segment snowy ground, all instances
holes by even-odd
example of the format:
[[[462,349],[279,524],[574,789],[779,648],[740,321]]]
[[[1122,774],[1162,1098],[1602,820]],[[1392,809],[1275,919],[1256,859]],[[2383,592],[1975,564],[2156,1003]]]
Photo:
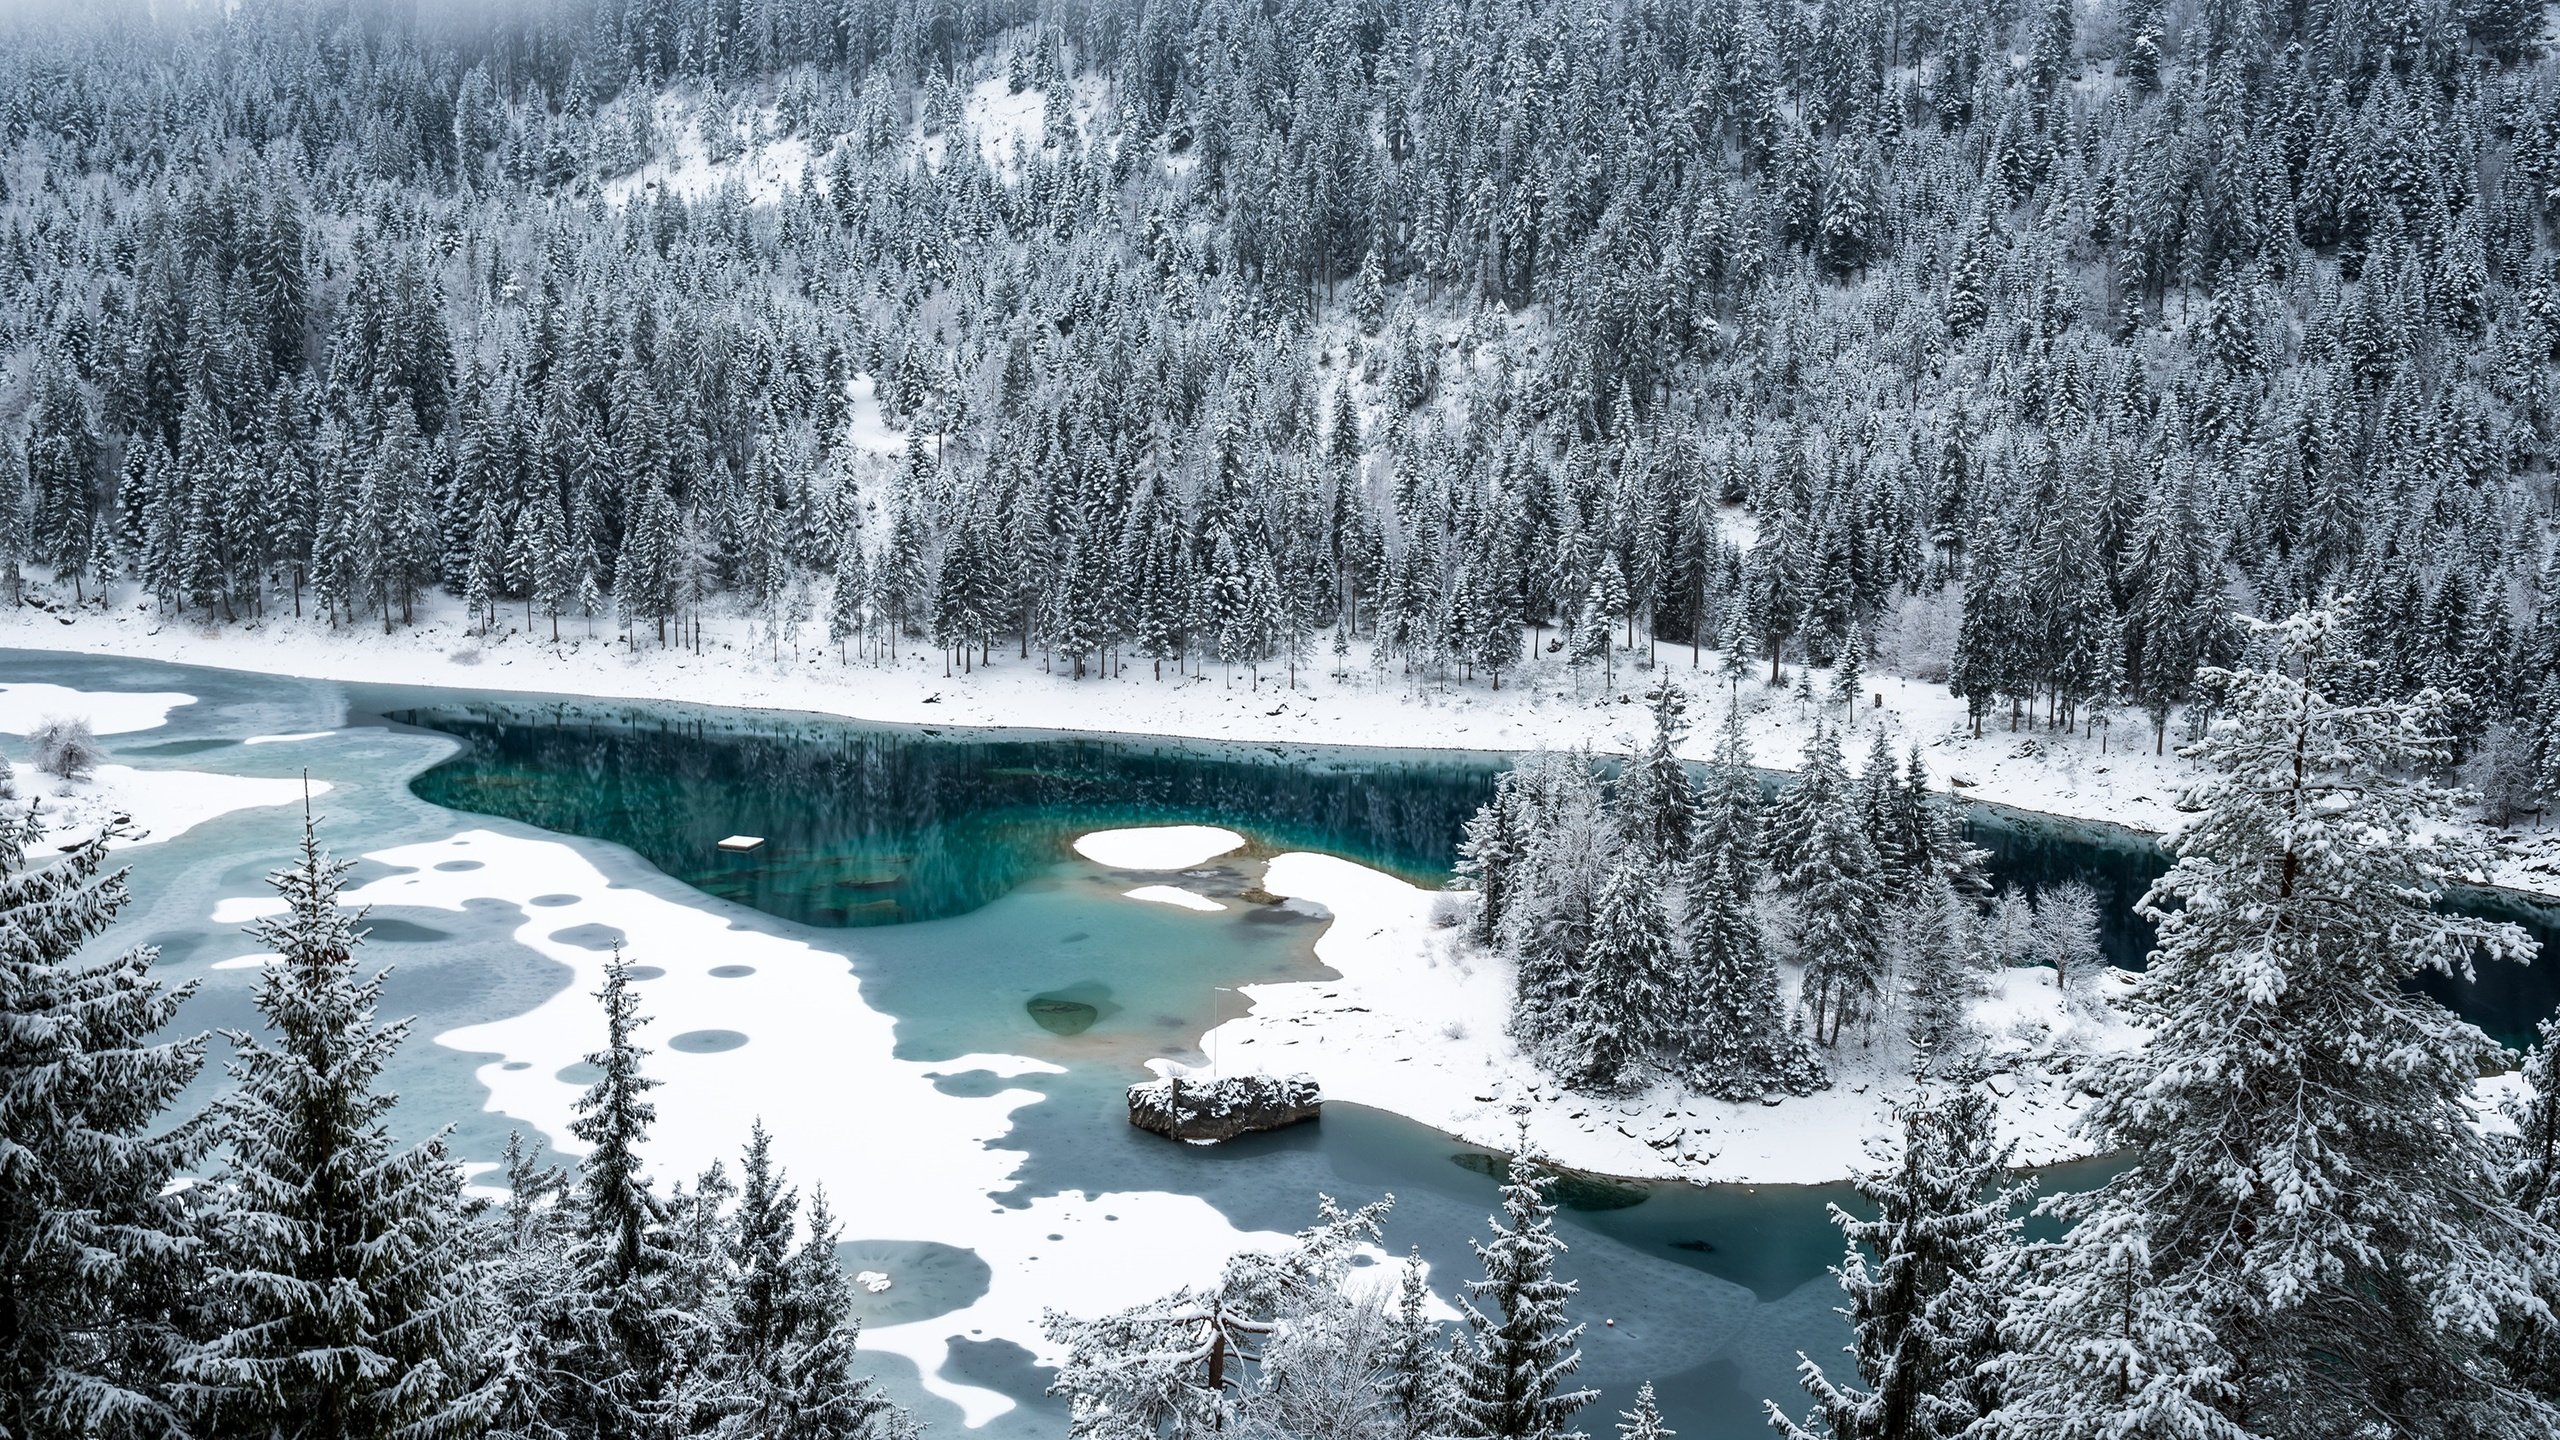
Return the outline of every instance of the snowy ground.
[[[1862,1169],[1891,1127],[1889,1105],[1906,1088],[1907,1056],[1881,1039],[1872,1050],[1849,1044],[1830,1056],[1839,1083],[1826,1092],[1773,1104],[1727,1104],[1666,1088],[1607,1102],[1566,1092],[1543,1078],[1505,1032],[1512,982],[1506,962],[1468,947],[1449,925],[1451,898],[1335,857],[1292,852],[1271,861],[1263,887],[1293,904],[1319,907],[1334,917],[1315,952],[1340,979],[1248,986],[1252,1013],[1219,1026],[1208,1042],[1224,1070],[1313,1074],[1328,1098],[1388,1110],[1486,1148],[1510,1148],[1518,1106],[1525,1106],[1532,1139],[1561,1165],[1623,1177],[1794,1184],[1837,1180]],[[2078,1020],[2063,1013],[2049,968],[2004,970],[1974,1012],[2000,1068],[1987,1082],[1998,1096],[2002,1135],[2018,1143],[2017,1164],[2041,1165],[2090,1153],[2069,1130],[2080,1099],[2071,1073],[2086,1056],[2139,1042],[2139,1034],[2105,1016]],[[2111,986],[2120,993],[2132,980],[2118,972]]]
[[[121,844],[127,846],[165,841],[207,821],[237,810],[299,802],[305,786],[300,779],[244,777],[206,772],[136,768],[120,765],[101,765],[86,779],[64,782],[38,772],[30,764],[10,764],[18,795],[39,800],[47,824],[46,843],[66,846],[94,834],[99,826],[118,813],[128,815],[139,833]],[[310,793],[316,797],[331,789],[325,782],[311,782]]]
[[[24,752],[24,736],[45,719],[60,716],[85,718],[100,736],[134,734],[165,726],[169,712],[195,702],[195,696],[174,692],[83,691],[50,684],[0,683],[0,766],[5,764],[15,795],[39,802],[48,844],[68,846],[88,837],[118,813],[129,817],[136,833],[126,845],[165,841],[211,819],[237,810],[292,802],[304,794],[303,781],[102,764],[80,779],[66,781],[38,771],[32,764],[9,759],[10,751]],[[326,794],[329,785],[315,782],[308,793]]]
[[[386,636],[367,626],[334,632],[307,621],[212,629],[168,621],[136,606],[63,620],[33,608],[0,613],[0,646],[85,651],[310,677],[787,709],[901,723],[1037,727],[1238,740],[1506,751],[1581,746],[1624,751],[1648,732],[1641,692],[1660,673],[1691,690],[1696,726],[1685,752],[1700,759],[1710,751],[1725,692],[1710,651],[1696,669],[1685,647],[1659,646],[1659,671],[1637,670],[1622,653],[1612,685],[1540,662],[1496,692],[1482,683],[1438,689],[1358,664],[1340,681],[1324,657],[1287,689],[1284,669],[1267,669],[1258,688],[1247,670],[1155,680],[1145,661],[1131,662],[1122,678],[1074,681],[1004,652],[969,676],[946,676],[938,654],[920,650],[894,666],[840,662],[815,623],[796,661],[786,643],[777,662],[739,616],[706,619],[704,653],[620,644],[607,622],[564,621],[562,644],[525,631],[520,612],[489,638],[470,635],[453,601],[439,598],[421,625]],[[2175,824],[2177,797],[2195,773],[2186,761],[2152,753],[2138,716],[2123,716],[2112,738],[1993,728],[1978,740],[1969,734],[1961,702],[1935,683],[1872,675],[1846,748],[1853,766],[1862,758],[1870,728],[1881,725],[1898,751],[1917,741],[1935,783],[1963,795],[2032,811],[2157,831]],[[1764,685],[1764,666],[1739,687],[1758,764],[1793,768],[1815,722],[1850,719],[1849,707],[1808,704]],[[2483,834],[2504,846],[2492,882],[2560,896],[2560,830]]]

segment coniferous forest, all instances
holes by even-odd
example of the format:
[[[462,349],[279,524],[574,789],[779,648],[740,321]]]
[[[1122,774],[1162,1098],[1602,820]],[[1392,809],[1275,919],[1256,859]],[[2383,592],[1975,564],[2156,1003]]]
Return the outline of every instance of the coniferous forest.
[[[1797,683],[1854,717],[1869,672],[1945,688],[1974,731],[2131,727],[2194,765],[2171,867],[2139,905],[2159,942],[2125,1007],[2146,1043],[2085,1059],[2074,1100],[2108,1177],[2040,1193],[1998,1140],[1963,1005],[2004,945],[2051,967],[2066,998],[2102,971],[2086,890],[2000,898],[1921,758],[1820,725],[1792,784],[1765,802],[1740,719],[1650,682],[1651,744],[1605,775],[1583,754],[1527,758],[1466,827],[1451,928],[1513,970],[1512,1037],[1563,1088],[1602,1095],[1665,1082],[1736,1105],[1815,1094],[1881,1031],[1917,1058],[1835,1270],[1852,1339],[1769,1408],[1788,1440],[2533,1440],[2560,1427],[2560,1021],[2546,1022],[2502,1113],[2472,1090],[2510,1060],[2409,982],[2531,958],[2526,934],[2436,904],[2486,871],[2465,824],[2539,819],[2560,791],[2560,38],[2526,0],[979,0],[98,0],[0,13],[0,599],[79,622],[135,604],[185,625],[391,635],[457,605],[474,629],[675,649],[720,617],[847,670],[937,653],[957,686],[1003,656],[1097,687],[1368,667],[1447,692],[1711,663],[1721,685]],[[125,949],[116,825],[64,847],[0,785],[0,1440],[899,1439],[916,1427],[868,1378],[826,1195],[796,1189],[754,1127],[729,1163],[677,1185],[649,1170],[648,1018],[614,962],[569,1165],[511,1150],[499,1200],[468,1194],[441,1136],[395,1142],[383,1066],[403,1043],[317,827],[274,874],[254,1033],[188,1037],[149,947]],[[1655,1394],[1585,1390],[1557,1170],[1521,1129],[1468,1277],[1368,1267],[1390,1204],[1317,1202],[1311,1227],[1138,1308],[1046,1321],[1075,1439],[1665,1440]],[[1701,777],[1678,754],[1693,729],[1719,737]],[[179,1104],[209,1065],[225,1077],[209,1108]]]

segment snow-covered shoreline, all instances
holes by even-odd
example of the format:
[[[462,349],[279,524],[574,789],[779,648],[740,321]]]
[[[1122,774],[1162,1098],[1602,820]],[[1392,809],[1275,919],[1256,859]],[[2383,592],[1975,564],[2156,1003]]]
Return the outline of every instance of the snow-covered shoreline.
[[[1295,691],[1276,668],[1254,689],[1246,672],[1156,681],[1141,661],[1120,678],[1076,681],[1006,653],[967,676],[944,676],[937,652],[911,653],[901,665],[842,664],[826,644],[804,645],[799,661],[775,660],[737,616],[706,619],[702,651],[621,646],[608,627],[559,642],[515,630],[475,637],[442,598],[421,624],[389,634],[290,621],[214,628],[180,624],[135,607],[68,617],[31,608],[0,610],[0,647],[107,655],[301,678],[790,712],[870,722],[1220,741],[1501,753],[1586,746],[1605,753],[1631,750],[1650,728],[1640,696],[1655,674],[1667,674],[1697,697],[1692,713],[1711,716],[1723,704],[1711,650],[1694,670],[1684,649],[1664,645],[1654,673],[1620,662],[1614,687],[1539,665],[1497,693],[1480,684],[1434,691],[1360,665],[1336,682],[1323,663],[1302,671]],[[1963,702],[1938,685],[1892,676],[1869,676],[1867,708],[1807,705],[1752,678],[1738,687],[1757,764],[1795,769],[1816,722],[1855,721],[1846,749],[1854,766],[1879,724],[1898,753],[1918,744],[1934,786],[2013,811],[2158,835],[2176,827],[2176,799],[2196,775],[2190,761],[2152,752],[2136,715],[2120,742],[2038,729],[1970,735]],[[2498,854],[2486,884],[2541,902],[2560,900],[2560,828],[2506,833],[2476,828]],[[1704,760],[1714,726],[1700,725],[1681,753]]]
[[[1827,1055],[1837,1082],[1827,1091],[1765,1103],[1730,1104],[1660,1085],[1636,1095],[1607,1099],[1577,1094],[1544,1077],[1507,1033],[1512,983],[1501,959],[1464,946],[1442,903],[1448,897],[1336,857],[1292,851],[1270,861],[1262,887],[1292,905],[1320,907],[1332,917],[1314,952],[1338,979],[1246,985],[1250,1013],[1219,1025],[1202,1043],[1225,1070],[1313,1074],[1329,1099],[1394,1113],[1472,1145],[1507,1152],[1524,1118],[1531,1138],[1554,1162],[1580,1173],[1628,1180],[1804,1185],[1842,1181],[1874,1163],[1893,1126],[1891,1107],[1908,1089],[1904,1056],[1884,1025],[1872,1050],[1852,1042]],[[2089,1056],[2140,1042],[2140,1035],[2108,1016],[2078,1019],[2065,1015],[2048,967],[2002,970],[1972,1010],[1989,1050],[2002,1138],[2015,1143],[2014,1163],[2027,1168],[2086,1158],[2094,1151],[2071,1127],[2080,1103],[2075,1070]],[[2132,977],[2110,971],[2109,990],[2129,989]]]

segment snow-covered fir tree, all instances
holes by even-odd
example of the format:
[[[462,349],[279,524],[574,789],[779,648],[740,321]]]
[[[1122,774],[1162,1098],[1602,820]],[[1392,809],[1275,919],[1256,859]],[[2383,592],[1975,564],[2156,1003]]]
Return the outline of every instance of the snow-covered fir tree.
[[[1682,1040],[1675,1026],[1677,989],[1673,938],[1657,875],[1649,863],[1630,855],[1613,868],[1600,893],[1581,960],[1579,985],[1568,1025],[1548,1042],[1562,1074],[1575,1086],[1605,1092],[1639,1085],[1663,1061],[1675,1058]]]
[[[1991,1099],[1961,1062],[1944,1077],[1922,1074],[1917,1095],[1900,1104],[1899,1152],[1889,1167],[1861,1178],[1856,1188],[1877,1214],[1870,1220],[1833,1205],[1830,1216],[1847,1240],[1848,1257],[1833,1271],[1847,1299],[1852,1376],[1835,1379],[1819,1362],[1803,1356],[1800,1379],[1814,1404],[1800,1423],[1771,1401],[1769,1419],[1787,1440],[1953,1440],[1979,1421],[1995,1392],[1982,1368],[1998,1356],[2002,1290],[2018,1209],[2030,1187],[2006,1179],[2007,1149],[1998,1144]]]
[[[2534,1226],[2531,1248],[2535,1291],[2551,1314],[2510,1317],[2499,1356],[2521,1383],[2546,1398],[2560,1394],[2560,1019],[2545,1019],[2539,1024],[2534,1045],[2526,1052],[2519,1074],[2523,1093],[2508,1100],[2506,1117],[2515,1128],[2511,1140],[2502,1147],[2508,1201]]]
[[[1671,1440],[1678,1432],[1664,1424],[1650,1381],[1639,1386],[1633,1408],[1623,1413],[1616,1430],[1621,1440]]]
[[[639,1150],[657,1116],[648,1094],[660,1083],[642,1071],[649,1050],[636,1037],[643,1024],[627,961],[617,946],[598,993],[606,1024],[606,1044],[586,1057],[597,1076],[577,1102],[570,1132],[590,1148],[578,1165],[573,1231],[568,1251],[578,1293],[576,1346],[569,1359],[574,1384],[567,1392],[573,1426],[603,1433],[652,1434],[665,1425],[683,1362],[679,1333],[690,1321],[668,1303],[678,1259],[668,1230],[669,1206],[646,1172]]]
[[[48,829],[40,805],[0,797],[0,1281],[0,1431],[18,1440],[142,1437],[184,1432],[188,1420],[173,1387],[172,1368],[186,1342],[197,1270],[196,1219],[178,1182],[200,1158],[207,1138],[202,1117],[172,1110],[203,1064],[204,1040],[166,1034],[191,987],[166,985],[152,975],[157,952],[144,946],[97,957],[83,953],[129,902],[124,870],[108,868],[112,847],[128,828],[112,821],[44,865],[33,858]]]
[[[271,1034],[233,1033],[235,1087],[213,1111],[221,1156],[206,1265],[207,1309],[219,1331],[182,1362],[191,1399],[213,1434],[291,1437],[435,1437],[479,1434],[488,1402],[472,1371],[473,1337],[481,1319],[481,1274],[462,1206],[459,1173],[439,1131],[412,1145],[398,1145],[388,1124],[397,1096],[379,1087],[383,1070],[407,1035],[407,1021],[381,1022],[376,1010],[387,971],[358,972],[363,913],[340,905],[341,884],[352,864],[329,857],[306,810],[298,859],[268,877],[285,909],[255,922],[254,934],[275,953],[260,973],[255,1003]]]
[[[1804,771],[1770,806],[1764,834],[1779,892],[1792,906],[1790,945],[1805,970],[1804,986],[1816,1038],[1835,1046],[1846,1029],[1865,1026],[1876,1014],[1885,995],[1883,869],[1839,755],[1836,732],[1821,726],[1808,746]]]
[[[2061,1438],[2121,1434],[2133,1416],[2156,1435],[2305,1437],[2358,1433],[2375,1424],[2410,1436],[2547,1434],[2554,1412],[2497,1359],[2502,1326],[2532,1315],[2531,1226],[2510,1199],[2466,1099],[2491,1042],[2403,983],[2414,974],[2523,960],[2531,945],[2516,928],[2439,912],[2435,897],[2476,862],[2439,831],[2455,799],[2417,772],[2446,754],[2437,699],[2340,701],[2325,687],[2355,683],[2363,665],[2339,655],[2344,615],[2309,610],[2265,629],[2270,665],[2205,675],[2220,719],[2189,749],[2210,773],[2188,798],[2196,817],[2168,842],[2177,861],[2141,903],[2161,932],[2133,1017],[2152,1028],[2149,1046],[2101,1061],[2084,1121],[2100,1146],[2133,1156],[2131,1167],[2099,1188],[2047,1202],[2073,1228],[2037,1251],[2008,1317],[1997,1434]]]
[[[1459,1304],[1465,1329],[1456,1342],[1451,1434],[1476,1440],[1570,1440],[1572,1417],[1598,1396],[1594,1390],[1566,1388],[1582,1359],[1576,1345],[1582,1326],[1568,1319],[1567,1306],[1577,1286],[1555,1275],[1555,1260],[1567,1248],[1554,1231],[1553,1177],[1527,1140],[1524,1129],[1501,1190],[1501,1213],[1490,1219],[1491,1238],[1474,1244],[1485,1275],[1468,1283]]]
[[[1390,1378],[1393,1424],[1391,1434],[1399,1440],[1420,1440],[1445,1433],[1453,1401],[1453,1378],[1440,1325],[1430,1318],[1427,1269],[1417,1255],[1400,1266],[1396,1307],[1385,1363]]]
[[[1294,1330],[1305,1344],[1326,1333],[1338,1337],[1355,1304],[1343,1284],[1361,1247],[1375,1242],[1391,1201],[1382,1200],[1349,1212],[1320,1196],[1318,1221],[1278,1252],[1247,1251],[1229,1258],[1214,1285],[1193,1287],[1109,1316],[1079,1317],[1053,1311],[1044,1317],[1044,1330],[1065,1352],[1049,1391],[1067,1399],[1071,1434],[1081,1440],[1142,1440],[1146,1437],[1196,1437],[1253,1426],[1266,1399],[1274,1345],[1287,1345]],[[1341,1396],[1344,1404],[1371,1403],[1381,1416],[1395,1409],[1404,1388],[1392,1369],[1370,1366],[1371,1397]]]
[[[1685,880],[1681,990],[1677,1007],[1689,1071],[1698,1087],[1725,1100],[1750,1101],[1774,1092],[1808,1094],[1827,1083],[1824,1068],[1805,1037],[1792,1026],[1777,967],[1770,956],[1757,903],[1756,852],[1762,795],[1738,712],[1730,709],[1702,790],[1698,831]]]

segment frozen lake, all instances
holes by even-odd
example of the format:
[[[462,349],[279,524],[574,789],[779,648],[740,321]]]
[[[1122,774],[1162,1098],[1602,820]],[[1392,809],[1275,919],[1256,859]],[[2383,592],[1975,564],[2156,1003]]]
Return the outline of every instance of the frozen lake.
[[[735,1150],[759,1115],[800,1185],[824,1184],[845,1228],[847,1265],[891,1277],[865,1298],[865,1347],[896,1396],[936,1426],[1006,1437],[1059,1433],[1036,1358],[1041,1305],[1098,1311],[1204,1276],[1244,1237],[1307,1224],[1319,1191],[1355,1203],[1393,1192],[1388,1247],[1420,1249],[1441,1288],[1475,1272],[1466,1246],[1494,1205],[1493,1157],[1396,1117],[1337,1104],[1320,1124],[1207,1150],[1171,1145],[1127,1126],[1121,1096],[1152,1056],[1205,1064],[1198,1037],[1241,1002],[1223,986],[1324,976],[1309,951],[1325,920],[1259,891],[1263,859],[1283,849],[1321,850],[1433,884],[1501,758],[1064,736],[962,734],[697,709],[347,686],[117,660],[0,652],[0,683],[197,698],[106,740],[115,762],[143,769],[326,783],[324,841],[361,864],[351,882],[373,906],[372,958],[394,967],[385,1012],[419,1017],[393,1075],[406,1135],[449,1124],[467,1162],[494,1163],[510,1130],[556,1138],[602,1028],[585,993],[617,941],[642,970],[662,1119],[653,1153],[662,1187]],[[1837,1348],[1836,1234],[1823,1215],[1847,1187],[1640,1186],[1597,1182],[1569,1186],[1564,1273],[1580,1283],[1587,1379],[1614,1411],[1650,1378],[1672,1426],[1693,1435],[1758,1433],[1762,1397],[1795,1398],[1795,1353]],[[115,940],[159,943],[168,975],[202,983],[183,1020],[203,1029],[252,1025],[253,944],[241,928],[297,834],[289,806],[233,811],[128,853],[136,900]],[[2091,878],[2116,909],[2157,869],[2157,856],[2119,833],[1986,815],[1976,827],[2010,879]],[[1247,848],[1173,873],[1116,868],[1078,857],[1071,841],[1096,828],[1176,824],[1223,825]],[[2551,976],[2498,976],[2452,997],[2493,1031],[2512,1036],[2552,1006]],[[2119,913],[2110,940],[2129,959],[2147,937]],[[717,849],[732,833],[767,838],[751,855]]]

